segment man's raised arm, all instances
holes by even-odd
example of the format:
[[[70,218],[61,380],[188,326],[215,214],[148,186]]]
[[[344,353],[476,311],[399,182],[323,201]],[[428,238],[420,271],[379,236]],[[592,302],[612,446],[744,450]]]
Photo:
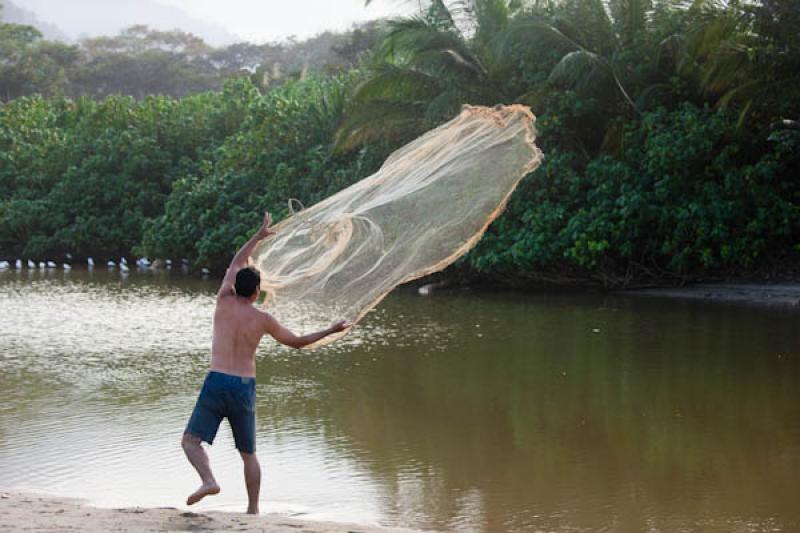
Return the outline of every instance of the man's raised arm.
[[[269,334],[277,341],[293,348],[300,348],[312,344],[329,335],[343,331],[348,328],[352,327],[351,323],[344,320],[337,322],[328,328],[314,333],[298,336],[281,324],[273,317],[267,313],[264,313],[265,319],[265,331]]]
[[[272,218],[270,213],[266,211],[262,225],[259,229],[240,249],[235,255],[230,264],[218,292],[218,296],[230,295],[234,294],[234,286],[237,272],[242,268],[246,267],[248,259],[259,242],[275,233],[270,228],[272,222]]]

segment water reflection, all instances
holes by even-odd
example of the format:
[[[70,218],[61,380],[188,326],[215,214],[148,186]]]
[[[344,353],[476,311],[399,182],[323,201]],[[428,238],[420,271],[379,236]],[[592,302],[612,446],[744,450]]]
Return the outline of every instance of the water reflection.
[[[331,431],[340,431],[360,446],[358,455],[384,482],[386,502],[405,502],[403,480],[407,464],[425,465],[414,478],[419,505],[412,512],[441,519],[431,524],[440,528],[458,527],[464,501],[476,502],[473,508],[485,528],[496,530],[536,527],[595,527],[602,522],[613,529],[680,528],[707,522],[729,527],[741,523],[768,523],[776,516],[798,517],[793,509],[800,471],[798,423],[797,360],[777,357],[795,350],[797,337],[789,318],[737,310],[610,300],[603,302],[566,298],[524,300],[458,297],[447,299],[451,315],[471,306],[473,322],[461,319],[444,352],[412,353],[417,349],[372,351],[376,358],[349,387],[324,386],[331,391]],[[409,518],[403,506],[394,511],[401,521]]]
[[[606,297],[601,295],[440,293],[425,299],[403,290],[391,296],[345,341],[314,352],[289,351],[267,342],[258,356],[258,445],[265,471],[265,509],[319,518],[443,529],[502,531],[533,529],[792,529],[800,526],[794,496],[800,488],[800,359],[796,314],[789,311]],[[133,273],[124,280],[112,272],[76,270],[67,275],[0,275],[0,388],[8,400],[0,405],[0,486],[29,487],[88,498],[103,505],[177,505],[195,481],[177,442],[206,369],[215,283],[174,275]],[[224,492],[203,507],[240,510],[246,501],[239,464],[227,427],[210,453]]]

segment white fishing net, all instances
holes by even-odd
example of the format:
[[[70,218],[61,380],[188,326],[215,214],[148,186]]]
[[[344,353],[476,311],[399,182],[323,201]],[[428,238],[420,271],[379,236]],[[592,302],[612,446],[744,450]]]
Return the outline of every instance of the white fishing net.
[[[526,106],[514,105],[493,108],[465,106],[458,117],[420,137],[393,153],[376,173],[309,208],[296,213],[275,226],[276,235],[261,243],[253,254],[254,263],[261,273],[266,307],[284,324],[297,331],[308,331],[340,318],[357,322],[396,286],[443,269],[474,246],[490,224],[502,211],[520,179],[538,166],[542,156],[535,144],[534,116]],[[334,341],[345,334],[325,338],[317,345]]]

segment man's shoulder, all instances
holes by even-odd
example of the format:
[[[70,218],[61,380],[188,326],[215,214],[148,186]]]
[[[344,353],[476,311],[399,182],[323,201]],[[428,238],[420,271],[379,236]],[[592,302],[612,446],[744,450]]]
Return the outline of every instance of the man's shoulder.
[[[274,320],[273,316],[268,312],[262,309],[258,308],[254,306],[251,308],[253,313],[254,313],[259,317],[264,320]]]
[[[259,308],[253,307],[252,310],[256,319],[260,325],[264,328],[265,332],[272,332],[278,323],[276,319],[269,312]]]

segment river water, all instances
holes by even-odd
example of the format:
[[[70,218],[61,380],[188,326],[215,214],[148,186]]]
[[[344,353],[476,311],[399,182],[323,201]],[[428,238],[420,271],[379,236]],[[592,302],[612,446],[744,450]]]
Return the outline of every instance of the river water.
[[[590,530],[797,530],[800,526],[800,321],[798,311],[596,294],[445,291],[425,297],[400,289],[387,298],[352,334],[336,344],[314,351],[292,351],[265,339],[258,354],[257,443],[263,469],[262,512],[277,512],[302,518],[459,531]],[[179,440],[207,368],[216,281],[152,272],[123,275],[97,268],[94,272],[3,272],[0,281],[0,487],[82,497],[99,506],[180,506],[199,481],[182,454]],[[240,462],[225,422],[209,455],[223,493],[198,504],[197,509],[243,511],[247,503]]]

